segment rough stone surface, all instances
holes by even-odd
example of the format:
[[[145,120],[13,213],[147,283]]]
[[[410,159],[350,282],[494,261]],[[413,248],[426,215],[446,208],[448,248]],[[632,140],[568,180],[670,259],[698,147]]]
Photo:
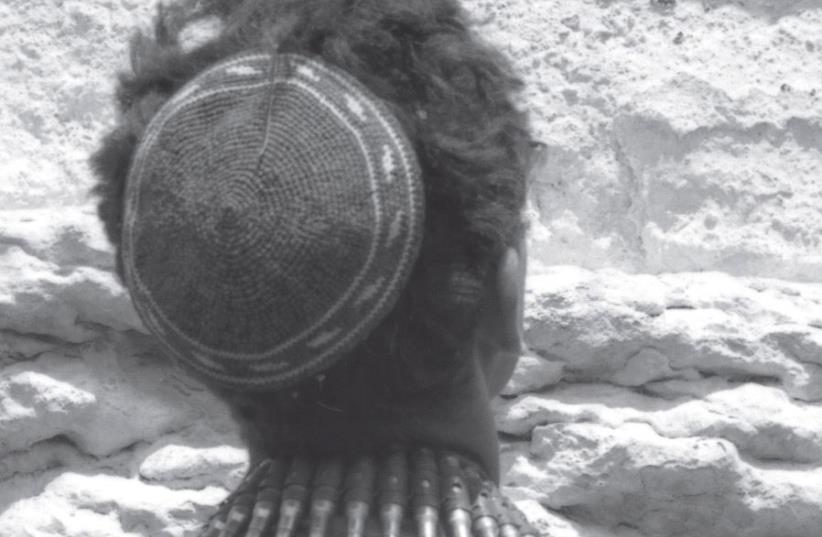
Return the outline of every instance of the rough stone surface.
[[[822,193],[819,178],[822,167],[822,0],[646,0],[464,0],[480,33],[512,56],[526,84],[522,102],[531,109],[536,136],[546,144],[533,178],[526,336],[530,348],[497,406],[507,490],[538,528],[552,537],[818,537],[822,521]],[[203,388],[159,358],[114,275],[112,254],[95,216],[87,157],[113,119],[111,72],[126,64],[125,44],[133,26],[146,22],[154,0],[7,0],[0,4],[0,242],[0,534],[4,537],[189,537],[244,472],[248,456],[226,409]],[[192,42],[209,35],[207,26],[190,31]]]
[[[525,102],[533,108],[536,134],[546,145],[542,166],[535,175],[533,203],[537,214],[531,248],[544,263],[577,264],[590,268],[610,266],[639,271],[721,270],[736,274],[822,281],[820,189],[818,181],[822,168],[822,79],[818,75],[822,59],[822,4],[818,1],[581,1],[467,0],[481,31],[515,58],[527,85]]]
[[[562,371],[561,378],[536,390],[518,389],[516,378],[498,407],[498,426],[507,442],[503,458],[507,470],[505,482],[515,496],[530,499],[564,516],[614,529],[628,526],[642,535],[691,536],[812,536],[822,521],[822,416],[820,373],[822,357],[822,285],[757,278],[739,278],[720,273],[631,275],[608,269],[594,272],[567,266],[546,268],[529,276],[526,331],[532,354],[544,357],[542,367],[547,372]],[[532,371],[540,366],[527,362],[524,367]]]
[[[781,387],[792,397],[807,401],[819,401],[822,396],[822,285],[753,278],[739,278],[720,273],[645,275],[628,275],[612,270],[590,272],[574,267],[554,267],[529,279],[527,334],[532,350],[549,358],[564,362],[565,377],[576,380],[603,380],[624,386],[639,387],[650,382],[675,379],[695,381],[718,376],[733,382],[751,380]]]

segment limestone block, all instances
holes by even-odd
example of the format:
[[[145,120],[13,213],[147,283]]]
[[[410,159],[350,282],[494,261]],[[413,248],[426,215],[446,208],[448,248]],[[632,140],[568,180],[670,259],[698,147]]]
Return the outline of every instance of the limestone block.
[[[0,371],[0,390],[3,410],[0,416],[0,454],[26,449],[37,442],[62,435],[66,437],[87,454],[102,457],[140,441],[151,441],[163,434],[180,428],[202,416],[204,409],[197,407],[198,399],[203,399],[204,390],[157,359],[143,359],[127,354],[127,349],[99,342],[64,352],[47,353],[33,361],[14,364]]]
[[[721,273],[690,273],[633,275],[614,270],[589,271],[578,267],[537,267],[529,277],[526,304],[526,339],[532,353],[546,359],[524,363],[522,373],[534,376],[539,367],[560,371],[561,377],[545,385],[520,386],[508,390],[497,406],[497,424],[506,441],[503,451],[504,480],[513,496],[536,502],[548,509],[548,519],[561,512],[561,521],[583,521],[581,528],[554,524],[551,530],[582,533],[602,527],[614,533],[628,527],[645,536],[779,536],[815,537],[820,520],[822,475],[822,413],[819,372],[822,359],[822,286],[810,283],[794,283],[762,278],[740,278]]]
[[[82,205],[88,202],[92,179],[87,161],[101,134],[102,126],[110,125],[113,119],[113,99],[114,72],[127,66],[126,44],[135,27],[145,23],[155,5],[153,1],[129,0],[119,2],[95,1],[8,0],[0,4],[0,63],[3,73],[3,97],[0,101],[0,192],[0,210]]]
[[[793,401],[780,389],[751,383],[740,385],[716,382],[690,383],[691,393],[673,396],[668,392],[656,392],[651,385],[649,395],[642,395],[621,387],[602,384],[576,384],[559,386],[542,395],[529,395],[499,404],[497,424],[502,432],[524,438],[535,428],[546,424],[594,422],[616,428],[630,422],[648,424],[661,436],[672,438],[708,437],[726,439],[749,460],[790,462],[797,465],[812,464],[822,466],[822,407]]]
[[[16,245],[30,255],[39,259],[49,261],[60,266],[65,272],[69,267],[84,266],[109,271],[114,269],[113,248],[104,235],[94,206],[89,203],[82,205],[60,207],[59,211],[53,208],[37,209],[9,209],[0,211],[0,246],[4,251]]]
[[[225,491],[216,487],[208,487],[198,490],[175,490],[134,479],[101,472],[97,475],[66,472],[49,481],[39,495],[18,500],[0,514],[0,534],[11,537],[23,537],[33,535],[68,537],[179,537],[195,535],[198,528],[225,495]]]
[[[147,482],[160,483],[170,488],[200,488],[210,485],[217,485],[229,490],[241,480],[248,460],[248,453],[236,438],[224,432],[219,432],[215,435],[214,425],[203,422],[193,422],[189,427],[180,432],[166,435],[149,447],[141,458],[138,469],[140,477]]]
[[[572,380],[603,380],[626,386],[643,386],[654,381],[677,379],[684,380],[718,377],[733,382],[752,380],[782,387],[791,397],[808,401],[822,400],[822,287],[818,284],[789,283],[761,278],[742,279],[719,273],[667,274],[657,277],[646,275],[629,275],[613,270],[593,272],[573,267],[555,267],[532,274],[528,282],[526,338],[533,351],[551,360],[564,362],[564,378]]]
[[[0,369],[0,536],[52,535],[62,537],[88,535],[120,536],[191,535],[230,489],[237,485],[247,465],[249,457],[225,406],[189,377],[157,357],[157,348],[148,338],[134,333],[124,336],[113,333],[90,342],[73,345],[63,344]]]
[[[42,259],[27,251],[26,245],[0,247],[0,329],[17,333],[56,338],[75,343],[93,340],[98,334],[97,328],[101,326],[124,330],[142,330],[142,326],[128,299],[127,294],[115,275],[110,271],[88,266],[61,266],[48,259]]]
[[[612,2],[594,1],[467,0],[481,34],[512,56],[526,84],[523,104],[531,110],[537,137],[546,144],[541,168],[533,175],[534,232],[530,243],[536,259],[547,264],[576,264],[591,268],[614,266],[627,270],[658,271],[722,270],[736,274],[822,281],[820,189],[818,180],[822,167],[822,82],[817,72],[822,61],[822,6],[817,2],[744,1]]]
[[[650,425],[630,422],[614,427],[598,423],[555,423],[538,427],[533,432],[530,456],[521,456],[506,478],[509,485],[524,486],[535,493],[542,503],[569,515],[612,527],[626,526],[634,528],[644,535],[691,536],[812,536],[822,521],[822,471],[775,464],[755,466],[743,461],[730,442],[713,438],[693,437],[671,438],[660,435]]]
[[[563,362],[552,362],[534,354],[524,354],[519,360],[511,379],[502,391],[502,396],[511,396],[527,392],[538,391],[548,386],[555,384],[562,379]]]
[[[590,524],[581,524],[570,520],[547,510],[535,500],[523,500],[514,502],[520,510],[540,534],[552,537],[642,537],[641,534],[630,528],[619,528],[613,529]],[[510,491],[510,493],[516,494],[516,490]]]

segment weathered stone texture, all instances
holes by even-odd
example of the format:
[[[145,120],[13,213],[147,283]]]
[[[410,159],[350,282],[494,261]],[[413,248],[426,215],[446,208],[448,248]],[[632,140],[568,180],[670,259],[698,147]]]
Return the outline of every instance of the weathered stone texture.
[[[822,39],[822,6],[821,2],[738,1],[525,1],[467,0],[483,33],[515,58],[527,85],[525,101],[534,112],[535,133],[546,145],[543,166],[535,175],[533,203],[538,214],[532,240],[534,254],[544,263],[577,264],[589,268],[611,266],[640,271],[721,270],[736,274],[822,281],[820,189],[818,179],[822,171]]]
[[[533,177],[526,335],[530,348],[497,406],[507,490],[540,528],[553,537],[818,537],[822,522],[822,216],[822,0],[648,1],[464,0],[480,33],[512,56],[526,83],[522,103],[531,109],[536,136],[546,144]],[[111,72],[126,62],[124,46],[134,24],[146,22],[154,0],[8,0],[0,5],[0,88],[0,404],[0,536],[188,537],[240,477],[248,457],[226,409],[200,386],[165,363],[142,328],[113,272],[112,252],[95,217],[87,157],[113,119]]]

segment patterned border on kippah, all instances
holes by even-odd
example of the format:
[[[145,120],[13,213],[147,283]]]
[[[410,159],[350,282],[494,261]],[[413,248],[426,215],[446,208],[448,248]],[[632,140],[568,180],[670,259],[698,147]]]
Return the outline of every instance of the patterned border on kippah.
[[[364,86],[348,74],[315,59],[293,54],[246,53],[217,64],[200,74],[167,102],[150,123],[135,155],[127,185],[122,253],[126,280],[136,308],[147,327],[181,361],[209,380],[231,388],[270,389],[285,387],[324,369],[363,339],[392,308],[411,272],[421,243],[424,213],[423,191],[419,167],[412,145],[389,109]],[[248,92],[263,91],[278,84],[291,84],[336,116],[358,141],[369,168],[371,187],[370,199],[377,219],[368,256],[354,280],[350,282],[331,308],[300,332],[264,352],[240,353],[208,346],[183,331],[169,318],[144,281],[134,254],[140,227],[141,188],[165,125],[192,104],[225,92]],[[380,141],[364,138],[364,124],[380,131]]]

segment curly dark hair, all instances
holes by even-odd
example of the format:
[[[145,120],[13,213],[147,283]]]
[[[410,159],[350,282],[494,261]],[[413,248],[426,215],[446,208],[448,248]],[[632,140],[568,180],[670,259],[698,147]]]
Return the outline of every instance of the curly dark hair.
[[[521,85],[500,53],[482,42],[472,31],[457,0],[184,0],[159,9],[151,34],[137,33],[131,44],[131,71],[120,74],[116,97],[120,114],[116,128],[107,136],[92,160],[99,182],[93,191],[100,196],[99,209],[109,240],[119,246],[124,187],[132,156],[144,129],[161,105],[193,76],[220,59],[243,50],[256,49],[296,52],[319,57],[351,73],[389,105],[414,144],[421,164],[425,188],[426,224],[422,250],[407,288],[391,314],[353,354],[384,357],[391,351],[397,360],[382,373],[401,376],[403,386],[429,382],[448,373],[477,323],[477,314],[502,251],[520,239],[531,140],[524,114],[515,107],[512,96]],[[181,45],[181,32],[192,23],[216,18],[219,30],[213,38],[191,50]],[[122,272],[118,248],[118,269]]]

